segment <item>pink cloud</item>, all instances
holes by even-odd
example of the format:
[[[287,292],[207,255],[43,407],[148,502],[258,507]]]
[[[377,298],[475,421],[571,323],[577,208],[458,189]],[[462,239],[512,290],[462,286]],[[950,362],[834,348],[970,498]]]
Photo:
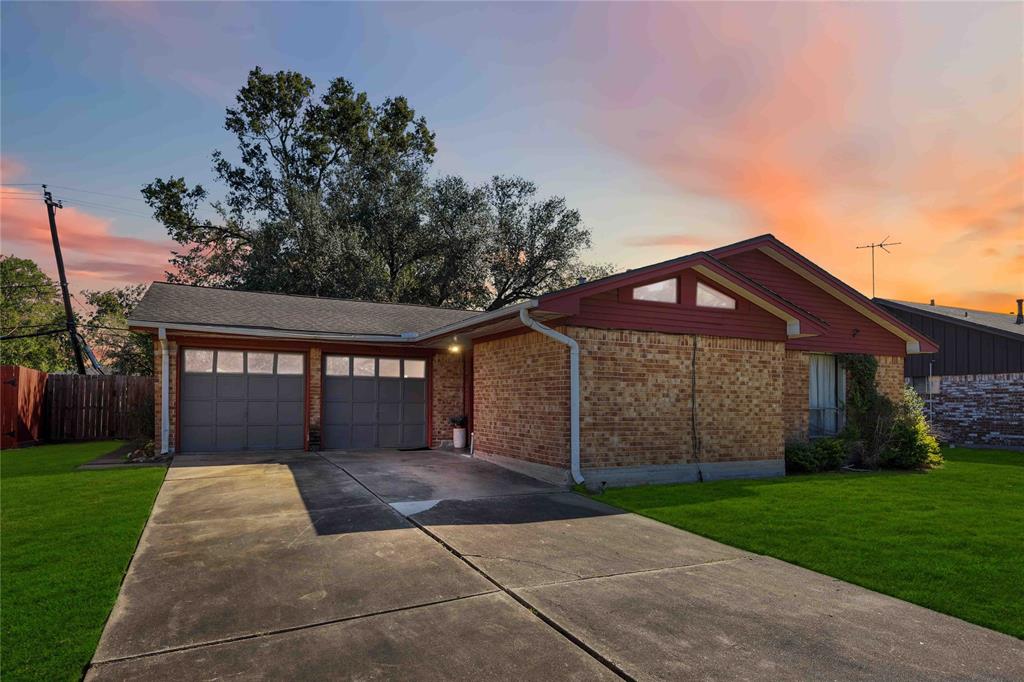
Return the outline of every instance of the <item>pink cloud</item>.
[[[164,279],[174,242],[164,239],[158,240],[114,234],[110,221],[75,208],[68,207],[57,211],[57,221],[66,270],[73,289],[90,288],[106,288],[137,282]],[[17,187],[5,186],[0,189],[0,222],[2,229],[4,253],[33,259],[53,277],[56,273],[47,213],[38,191]],[[0,165],[6,169],[11,160],[0,156]]]

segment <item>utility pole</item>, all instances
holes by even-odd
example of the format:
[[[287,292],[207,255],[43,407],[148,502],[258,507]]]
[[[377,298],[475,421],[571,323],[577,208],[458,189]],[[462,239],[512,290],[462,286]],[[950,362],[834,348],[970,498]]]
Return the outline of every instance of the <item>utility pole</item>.
[[[859,249],[871,248],[871,254],[872,288],[872,298],[875,298],[875,248],[879,248],[887,253],[890,253],[886,247],[902,244],[899,242],[888,242],[889,236],[886,236],[884,239],[877,243],[873,243],[855,247]]]
[[[67,280],[58,236],[55,218],[55,209],[63,208],[61,202],[55,202],[45,183],[42,187],[44,194],[44,203],[46,203],[52,241],[54,250],[65,311],[67,328],[70,335],[78,373],[82,375],[86,374],[82,350],[77,331],[70,298],[70,294]]]

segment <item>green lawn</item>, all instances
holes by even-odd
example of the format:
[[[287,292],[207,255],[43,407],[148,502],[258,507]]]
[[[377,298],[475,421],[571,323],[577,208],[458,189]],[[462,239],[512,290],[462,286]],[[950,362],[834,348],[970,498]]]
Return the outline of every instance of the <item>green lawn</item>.
[[[93,652],[165,473],[163,467],[90,471],[74,471],[76,466],[116,449],[121,443],[108,441],[46,446],[0,452],[0,601],[3,605],[0,620],[0,676],[5,682],[17,680],[79,680]]]
[[[946,449],[946,465],[926,473],[818,474],[766,480],[741,480],[696,484],[611,489],[596,497],[602,501],[746,550],[771,556],[992,628],[1024,639],[1024,453],[988,450]]]

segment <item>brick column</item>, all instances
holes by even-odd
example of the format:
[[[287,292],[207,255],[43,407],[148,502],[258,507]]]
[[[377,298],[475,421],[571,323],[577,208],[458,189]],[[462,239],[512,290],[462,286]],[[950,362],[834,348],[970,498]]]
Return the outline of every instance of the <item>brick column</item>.
[[[176,341],[170,340],[166,341],[169,355],[169,378],[162,377],[162,342],[158,339],[154,339],[154,441],[159,449],[161,441],[162,417],[162,384],[165,379],[169,381],[169,433],[168,446],[170,452],[175,452],[177,447],[176,438],[177,415],[176,410],[177,398],[177,365],[178,345]]]
[[[322,418],[321,414],[322,394],[322,350],[318,347],[312,347],[309,352],[309,379],[308,383],[309,389],[309,413],[308,450],[315,451],[320,450],[321,440],[321,430]]]

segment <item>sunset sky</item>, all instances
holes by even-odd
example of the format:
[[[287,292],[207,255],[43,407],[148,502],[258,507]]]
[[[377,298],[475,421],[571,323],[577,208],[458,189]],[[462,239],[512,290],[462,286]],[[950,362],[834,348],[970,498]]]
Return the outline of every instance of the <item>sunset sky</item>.
[[[299,70],[324,87],[331,77],[343,75],[377,102],[390,95],[405,95],[437,134],[436,173],[460,174],[477,183],[496,173],[523,175],[580,210],[595,239],[589,259],[632,268],[769,231],[870,296],[870,255],[854,247],[888,236],[902,244],[878,259],[878,295],[1010,312],[1024,287],[1024,3],[728,4],[244,4],[78,4],[2,3],[1,205],[3,253],[31,257],[53,272],[45,210],[32,183],[49,182],[67,207],[58,216],[73,289],[104,287],[161,278],[171,244],[139,198],[139,188],[157,176],[182,175],[215,191],[209,153],[218,147],[234,158],[232,139],[223,129],[224,110],[252,67]]]

